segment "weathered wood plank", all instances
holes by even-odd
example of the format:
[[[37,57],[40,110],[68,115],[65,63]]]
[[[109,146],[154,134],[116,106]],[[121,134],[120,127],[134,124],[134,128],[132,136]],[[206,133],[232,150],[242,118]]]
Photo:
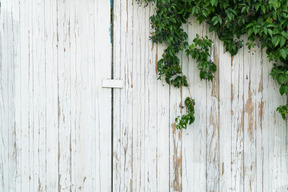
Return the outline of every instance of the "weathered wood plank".
[[[182,191],[182,132],[177,130],[176,131],[175,118],[182,113],[182,87],[180,88],[181,89],[170,86],[169,92],[170,98],[170,124],[169,128],[170,132],[170,144],[169,142],[170,148],[170,191]]]
[[[206,147],[207,163],[206,161],[207,187],[206,191],[215,191],[215,192],[220,190],[220,123],[220,98],[220,87],[222,84],[220,86],[220,71],[222,71],[222,68],[220,68],[220,56],[223,56],[223,47],[221,47],[221,44],[216,41],[216,45],[212,47],[212,51],[211,58],[217,67],[217,70],[214,76],[215,76],[212,82],[207,82],[207,109],[206,113],[207,113],[206,119],[207,123]],[[206,30],[205,33],[206,36]]]
[[[261,131],[261,126],[259,114],[258,112],[259,108],[259,103],[261,103],[261,89],[259,95],[259,85],[261,85],[261,54],[260,49],[256,46],[250,50],[246,46],[244,49],[244,56],[245,60],[244,65],[244,139],[243,143],[244,147],[244,191],[257,191],[257,155],[257,130]],[[247,42],[246,37],[243,43]]]
[[[71,32],[70,21],[70,17],[72,17],[70,10],[72,8],[73,2],[58,1],[57,12],[58,16],[57,25],[57,37],[58,45],[57,49],[58,63],[58,101],[58,160],[58,191],[71,191],[71,179],[70,175],[71,171],[71,123],[74,121],[71,117],[71,66],[71,55],[76,54],[71,52],[70,44],[71,42],[70,36]]]
[[[183,72],[187,77],[189,85],[189,89],[183,88],[182,106],[186,97],[192,97],[196,101],[195,110],[195,122],[185,130],[182,131],[182,146],[182,171],[183,191],[206,191],[206,128],[207,124],[206,119],[206,111],[207,101],[206,97],[207,91],[207,84],[205,80],[201,81],[196,61],[189,57],[188,59],[184,52],[182,56],[183,62]],[[188,25],[183,28],[188,31],[189,37],[189,44],[192,44],[193,40],[196,36],[196,33],[200,35],[204,34],[203,28],[204,24],[203,25],[199,25],[195,18],[190,17]],[[186,112],[184,108],[183,113],[184,115]]]
[[[96,148],[93,149],[93,155],[95,159],[96,167],[92,175],[96,175],[96,182],[95,184],[92,177],[91,184],[95,187],[95,191],[111,191],[111,177],[112,179],[111,170],[112,170],[111,163],[112,154],[111,153],[112,138],[111,133],[112,130],[111,125],[111,90],[101,88],[101,83],[103,79],[111,78],[111,66],[112,62],[111,55],[112,47],[110,43],[110,1],[96,1],[94,9],[95,10],[94,23],[95,48],[94,53],[91,52],[90,56],[95,55],[95,59],[96,65],[92,72],[91,70],[91,75],[96,76],[94,85],[89,78],[85,79],[89,82],[90,89],[94,93],[92,98],[95,102],[97,107],[94,110],[93,114],[95,115],[96,119],[95,123],[96,127],[95,132],[96,144]],[[86,148],[91,147],[90,143],[86,142]],[[87,128],[94,129],[88,124],[86,124]],[[93,66],[93,61],[88,62]],[[86,42],[91,41],[87,37]],[[90,4],[92,1],[86,1]],[[97,87],[96,91],[93,85]],[[85,35],[85,31],[83,31],[83,35]],[[89,45],[93,46],[93,42]],[[81,109],[84,111],[86,109]],[[89,102],[86,103],[89,105]]]
[[[131,90],[127,88],[127,82],[123,75],[122,70],[121,51],[121,43],[123,44],[127,43],[123,40],[121,42],[121,22],[123,18],[121,14],[121,1],[114,1],[113,6],[113,31],[120,31],[117,33],[113,33],[113,79],[123,79],[124,83],[123,89],[125,89],[124,93],[119,89],[114,89],[113,92],[113,191],[120,191],[120,189],[124,189],[124,186],[127,186],[131,179],[132,184],[132,169],[128,173],[130,177],[128,181],[125,181],[126,177],[125,170],[124,165],[131,167],[129,164],[131,163],[132,156],[128,157],[128,159],[124,158],[128,149],[128,154],[131,154],[131,147],[124,146],[127,139],[123,139],[123,134],[127,135],[127,134],[131,135],[131,133],[126,133],[124,125],[126,115],[122,113],[121,108],[126,110],[122,101],[125,96],[121,94],[127,93],[127,90]],[[128,102],[132,99],[128,99],[127,102]]]
[[[145,153],[146,151],[146,138],[150,136],[146,134],[146,130],[145,128],[146,124],[145,120],[147,116],[146,111],[146,107],[147,103],[145,102],[146,98],[146,94],[147,88],[145,85],[145,74],[147,73],[146,68],[147,63],[145,63],[146,59],[146,55],[148,47],[146,46],[148,42],[144,36],[148,34],[147,31],[147,25],[145,17],[146,15],[147,9],[143,9],[143,7],[134,6],[133,9],[133,46],[132,50],[133,64],[132,66],[133,70],[132,77],[131,79],[133,83],[133,99],[132,103],[133,111],[133,117],[132,121],[133,131],[133,166],[133,191],[144,191],[146,188],[146,162],[145,162],[148,157]],[[129,72],[125,74],[129,76]]]
[[[231,58],[231,99],[232,107],[231,114],[232,118],[231,133],[231,173],[232,191],[243,191],[243,182],[244,174],[243,170],[244,156],[244,148],[243,144],[244,130],[244,115],[243,111],[244,101],[244,88],[243,90],[244,82],[244,70],[243,72],[244,62],[243,56],[244,54],[244,50],[243,48],[239,50],[238,54]]]
[[[168,127],[170,123],[169,121],[170,117],[169,108],[169,103],[170,99],[169,94],[169,85],[164,82],[163,80],[157,82],[157,92],[156,92],[158,96],[157,101],[157,123],[158,121],[157,128],[158,131],[157,136],[157,160],[156,158],[157,164],[157,191],[170,191],[170,182],[169,178],[170,164],[169,158],[170,154],[170,149],[169,151],[170,143],[169,145],[170,140],[169,136],[170,132]],[[164,51],[164,46],[157,45],[158,49],[156,53],[155,63],[154,68],[155,66],[155,73],[157,70],[157,60],[160,58]]]
[[[256,125],[257,123],[256,134],[257,139],[256,142],[256,162],[257,160],[256,170],[257,180],[256,178],[257,191],[261,192],[264,191],[263,185],[264,181],[264,173],[265,167],[263,166],[264,162],[263,139],[263,91],[263,56],[261,48],[261,44],[260,43],[256,46],[256,50],[255,59],[257,59],[258,74],[258,78],[255,83],[256,85],[256,92],[257,96],[256,103],[256,112],[257,120]],[[256,84],[258,81],[258,85]],[[266,65],[269,64],[268,62]]]
[[[157,75],[155,71],[155,64],[157,59],[156,54],[157,47],[149,39],[151,29],[149,20],[150,16],[154,13],[153,8],[155,7],[149,6],[146,10],[143,22],[147,23],[145,33],[145,38],[141,35],[142,39],[146,42],[144,54],[144,60],[143,65],[145,66],[144,71],[145,69],[144,78],[145,98],[144,102],[146,103],[145,108],[145,112],[144,114],[146,118],[144,118],[145,132],[145,162],[145,191],[153,191],[157,189],[157,178],[158,180],[157,173],[157,151],[158,147],[157,143],[158,143],[157,139],[158,135],[158,121],[157,117],[158,111],[157,103],[158,99],[157,88]]]
[[[231,94],[232,86],[231,82],[232,78],[232,72],[231,61],[232,61],[231,54],[226,51],[224,46],[222,42],[217,38],[214,40],[214,61],[217,66],[218,64],[219,76],[219,165],[220,163],[219,172],[219,191],[222,192],[232,191],[232,163],[231,165],[232,157],[231,153],[232,143],[232,128],[231,130],[232,122],[232,113],[231,115],[232,107],[232,92]]]
[[[21,108],[20,108],[16,106],[21,106],[21,89],[20,85],[21,81],[21,57],[20,59],[21,48],[20,41],[21,43],[20,36],[20,18],[19,5],[17,1],[11,1],[11,7],[12,5],[11,13],[13,18],[12,27],[14,35],[13,39],[14,41],[13,46],[12,44],[11,48],[13,51],[13,55],[10,55],[13,57],[14,61],[13,65],[14,71],[14,77],[12,77],[14,82],[14,94],[13,92],[14,98],[13,96],[14,104],[14,129],[15,141],[14,145],[15,149],[15,161],[16,165],[15,174],[14,186],[9,190],[14,191],[20,191],[22,186],[21,179],[22,175],[21,174],[21,162],[22,150],[23,146],[21,140],[22,136],[21,123]]]
[[[46,92],[46,99],[45,103],[46,107],[46,167],[46,180],[47,186],[45,186],[45,190],[52,192],[58,190],[58,153],[59,155],[58,146],[58,88],[58,66],[57,49],[58,45],[57,36],[57,0],[53,0],[49,1],[45,1],[45,39],[45,62],[46,66],[45,70],[46,86],[45,84]],[[28,34],[28,30],[24,32]],[[25,57],[25,53],[23,56]]]
[[[4,44],[3,39],[4,34],[3,36],[4,27],[1,27],[0,30],[0,99],[0,119],[1,131],[0,154],[0,158],[1,156],[0,165],[0,188],[1,190],[5,190],[5,184],[4,186],[5,180],[4,182],[4,177],[6,177],[5,172],[7,168],[6,165],[6,155],[7,151],[5,148],[6,138],[4,141],[4,134],[8,134],[4,131],[4,117],[5,119],[4,113],[3,113],[5,109],[4,104],[4,94],[6,91],[4,85],[3,87],[3,83],[6,81],[3,78],[3,71],[5,75],[3,60],[4,62],[3,52],[2,48]],[[0,19],[1,23],[4,23],[4,16],[3,11],[4,10],[0,9]]]
[[[3,24],[1,27],[1,58],[0,76],[1,80],[0,84],[1,96],[0,108],[1,126],[1,153],[1,163],[0,161],[1,168],[0,175],[1,179],[1,183],[0,190],[7,191],[16,191],[17,166],[17,147],[16,143],[15,110],[15,92],[16,88],[15,81],[15,70],[18,72],[15,68],[17,63],[17,57],[19,45],[17,41],[19,34],[19,17],[19,13],[15,6],[14,8],[13,6],[17,1],[6,1],[1,3],[1,20]]]
[[[137,186],[133,180],[134,174],[133,160],[136,159],[136,155],[134,151],[137,146],[134,144],[138,141],[133,139],[134,130],[136,134],[136,128],[134,129],[133,122],[134,113],[133,108],[134,89],[132,88],[138,83],[134,81],[136,74],[133,74],[133,63],[135,63],[137,58],[133,54],[138,48],[134,42],[136,39],[132,32],[134,24],[134,10],[133,1],[129,0],[124,1],[114,1],[113,10],[113,67],[114,79],[123,79],[124,83],[123,89],[113,89],[113,104],[113,191],[134,191]],[[134,172],[137,172],[136,168]]]
[[[79,191],[88,190],[95,191],[91,184],[91,180],[96,179],[90,174],[94,172],[96,160],[91,158],[91,156],[96,156],[92,149],[85,146],[86,142],[96,147],[95,142],[91,142],[92,137],[95,141],[95,115],[92,108],[97,107],[93,99],[93,90],[91,90],[90,85],[95,87],[95,75],[91,76],[93,72],[93,65],[95,65],[95,59],[91,55],[93,55],[94,46],[91,47],[94,41],[94,36],[93,31],[88,27],[91,22],[91,17],[94,19],[93,16],[94,4],[87,4],[87,1],[74,1],[70,6],[71,17],[69,19],[69,49],[71,53],[70,67],[71,81],[71,125],[71,153],[71,191]],[[91,83],[87,83],[86,77],[90,79]],[[87,106],[87,100],[91,104]],[[88,43],[86,38],[90,38]],[[82,76],[82,72],[87,75]],[[87,59],[89,55],[91,59]],[[93,129],[89,127],[94,127]],[[92,24],[92,28],[94,28]]]
[[[272,63],[269,62],[266,56],[266,49],[262,49],[264,50],[261,50],[262,57],[261,55],[262,63],[262,96],[263,94],[262,101],[262,141],[261,141],[263,158],[262,162],[263,170],[263,180],[262,187],[264,192],[272,191],[271,190],[269,168],[270,164],[269,163],[269,151],[270,135],[272,128],[271,126],[270,128],[270,122],[269,99],[270,91],[272,91],[270,86],[269,88],[269,81],[270,83],[272,77],[269,75],[271,71],[272,67]],[[273,90],[276,91],[278,90]]]
[[[46,113],[46,109],[45,102],[46,98],[45,75],[45,33],[44,34],[45,26],[45,18],[43,13],[45,9],[44,5],[45,2],[38,0],[33,3],[31,7],[32,15],[32,41],[31,45],[32,61],[31,65],[33,66],[32,70],[33,80],[33,91],[32,89],[33,97],[33,160],[33,176],[33,191],[44,191],[46,184],[46,163],[45,150],[46,146],[45,142],[46,126],[45,128]]]

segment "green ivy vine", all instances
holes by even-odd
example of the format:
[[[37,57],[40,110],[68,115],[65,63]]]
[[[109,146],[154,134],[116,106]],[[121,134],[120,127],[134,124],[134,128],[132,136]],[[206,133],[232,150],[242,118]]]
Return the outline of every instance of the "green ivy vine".
[[[179,116],[175,119],[176,123],[176,128],[179,129],[186,129],[188,124],[192,124],[194,122],[195,118],[194,113],[195,100],[188,97],[185,100],[185,105],[187,112],[187,114],[182,116]]]
[[[280,94],[285,97],[288,93],[288,1],[286,0],[187,0],[135,0],[139,3],[153,3],[156,9],[155,14],[150,17],[150,21],[152,26],[151,39],[153,43],[167,43],[167,47],[157,64],[157,68],[159,79],[164,78],[167,83],[177,87],[184,86],[188,86],[187,77],[181,73],[180,61],[177,55],[179,52],[184,51],[197,61],[200,72],[200,78],[212,81],[216,70],[216,66],[210,59],[209,51],[212,42],[206,37],[200,38],[198,34],[191,45],[188,44],[188,35],[181,27],[191,15],[195,16],[200,23],[205,22],[209,25],[209,32],[215,31],[221,41],[223,41],[226,51],[230,52],[232,56],[236,55],[240,48],[244,46],[242,41],[238,40],[242,35],[247,34],[249,42],[245,44],[250,50],[254,45],[255,40],[258,39],[261,43],[262,48],[266,48],[266,52],[269,60],[275,63],[270,75],[280,84]],[[187,114],[181,117],[175,119],[178,129],[186,128],[188,124],[192,124],[195,120],[194,113],[194,107],[195,103],[192,98],[186,98],[185,103],[187,110]],[[288,100],[285,105],[279,106],[277,109],[285,120],[288,115]]]

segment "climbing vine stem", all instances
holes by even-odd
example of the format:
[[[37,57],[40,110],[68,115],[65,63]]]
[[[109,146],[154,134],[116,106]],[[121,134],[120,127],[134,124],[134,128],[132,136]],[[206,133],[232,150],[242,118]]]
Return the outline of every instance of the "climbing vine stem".
[[[263,49],[265,48],[269,61],[275,63],[271,73],[272,77],[280,84],[280,94],[287,97],[288,91],[288,7],[288,0],[186,0],[135,0],[139,3],[154,4],[156,13],[149,18],[152,26],[151,39],[153,43],[165,43],[168,45],[157,65],[159,79],[164,78],[167,83],[177,87],[184,86],[188,86],[187,77],[181,73],[180,61],[177,55],[179,52],[184,51],[197,61],[201,79],[212,81],[216,70],[216,66],[210,59],[209,51],[212,42],[207,37],[201,38],[197,35],[192,44],[188,45],[188,34],[182,29],[182,25],[186,23],[189,17],[193,15],[199,23],[206,22],[209,26],[209,32],[215,32],[223,43],[227,51],[233,56],[244,46],[243,41],[238,40],[243,35],[247,34],[248,38],[246,45],[250,49],[255,46],[254,43],[256,39],[260,42]],[[187,110],[187,114],[176,118],[177,128],[181,129],[194,122],[194,107],[195,103],[192,98],[186,98],[185,103]],[[286,104],[278,107],[277,110],[285,120],[288,115],[288,101]]]

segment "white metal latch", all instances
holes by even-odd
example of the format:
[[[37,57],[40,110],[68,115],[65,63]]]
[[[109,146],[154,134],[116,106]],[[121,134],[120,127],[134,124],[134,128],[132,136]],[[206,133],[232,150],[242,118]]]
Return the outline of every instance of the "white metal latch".
[[[115,88],[122,89],[123,87],[123,80],[113,80],[109,79],[111,80],[102,80],[102,88]]]

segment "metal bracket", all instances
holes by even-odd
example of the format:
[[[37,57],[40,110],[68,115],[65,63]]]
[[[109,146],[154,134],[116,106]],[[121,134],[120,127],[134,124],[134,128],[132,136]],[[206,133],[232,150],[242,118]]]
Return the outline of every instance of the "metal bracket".
[[[102,88],[113,88],[122,89],[123,87],[123,80],[102,80]]]

